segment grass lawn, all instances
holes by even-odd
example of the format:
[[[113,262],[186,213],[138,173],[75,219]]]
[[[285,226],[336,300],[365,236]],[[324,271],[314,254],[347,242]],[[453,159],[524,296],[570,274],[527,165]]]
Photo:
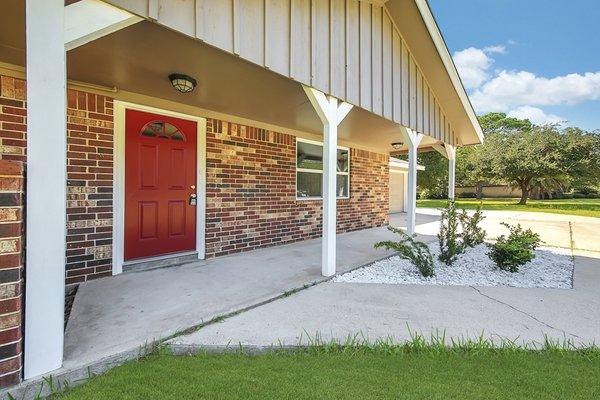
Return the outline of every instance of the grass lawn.
[[[387,398],[422,399],[600,399],[600,358],[597,353],[585,355],[573,352],[537,352],[489,350],[465,354],[459,352],[386,354],[382,352],[349,354],[344,352],[320,353],[276,353],[253,356],[240,354],[179,357],[164,355],[156,355],[116,368],[84,385],[70,390],[58,398],[65,399],[380,399]]]
[[[523,206],[518,204],[518,199],[488,199],[483,199],[483,210],[490,210],[521,211],[542,212],[575,215],[596,217],[600,218],[600,199],[568,199],[546,200],[528,200],[527,205]],[[417,201],[417,206],[422,207],[441,208],[445,206],[446,200],[427,199]],[[476,199],[459,199],[456,200],[457,208],[472,209],[476,208],[480,201]]]

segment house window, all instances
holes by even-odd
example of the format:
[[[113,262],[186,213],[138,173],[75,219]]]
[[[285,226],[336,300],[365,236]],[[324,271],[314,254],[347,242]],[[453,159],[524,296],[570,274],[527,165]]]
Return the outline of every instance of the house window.
[[[297,149],[297,163],[296,168],[297,174],[296,178],[298,199],[318,199],[322,198],[323,192],[322,182],[323,166],[323,144],[319,142],[297,139],[296,145]],[[349,198],[350,183],[349,181],[350,159],[348,148],[338,147],[337,152],[337,181],[336,190],[337,198]]]

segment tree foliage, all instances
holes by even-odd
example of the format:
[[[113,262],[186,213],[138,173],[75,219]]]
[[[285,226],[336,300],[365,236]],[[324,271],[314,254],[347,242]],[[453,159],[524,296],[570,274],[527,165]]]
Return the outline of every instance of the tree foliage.
[[[436,151],[421,153],[417,156],[418,164],[427,166],[424,171],[419,171],[417,175],[417,184],[423,194],[425,189],[428,198],[446,198],[448,191],[448,161],[446,158]]]
[[[469,186],[477,186],[479,196],[484,183],[508,184],[520,188],[523,193],[519,204],[525,204],[532,190],[536,189],[541,193],[563,192],[573,189],[590,192],[600,185],[600,132],[596,131],[591,132],[576,128],[562,128],[557,125],[534,125],[530,121],[507,117],[505,113],[489,113],[479,118],[484,134],[484,144],[459,148],[457,152],[456,179],[458,185]],[[441,182],[447,182],[447,171],[439,167],[445,160],[439,161],[434,155],[429,159],[422,158],[427,172],[430,160],[433,165],[427,177],[423,179],[420,188],[438,188]]]
[[[528,197],[537,180],[552,177],[557,177],[563,173],[564,167],[562,147],[562,138],[556,128],[552,126],[535,126],[530,129],[521,131],[507,132],[503,131],[490,135],[483,146],[488,157],[492,175],[520,188],[522,192],[520,204],[525,204]]]

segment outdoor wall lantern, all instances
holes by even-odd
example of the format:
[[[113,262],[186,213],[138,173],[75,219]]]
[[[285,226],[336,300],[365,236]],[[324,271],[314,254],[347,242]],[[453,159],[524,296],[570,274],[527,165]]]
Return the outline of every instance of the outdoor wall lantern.
[[[176,90],[182,93],[188,93],[194,90],[197,85],[197,81],[193,78],[183,74],[175,73],[170,75],[169,74],[169,79]]]
[[[393,142],[395,143],[391,143],[391,145],[394,149],[398,150],[402,148],[403,144],[402,142]]]

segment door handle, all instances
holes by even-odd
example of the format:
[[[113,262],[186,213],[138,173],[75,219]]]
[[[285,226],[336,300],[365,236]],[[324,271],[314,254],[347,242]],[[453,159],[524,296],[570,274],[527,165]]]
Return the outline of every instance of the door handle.
[[[197,204],[197,196],[194,192],[193,194],[190,194],[189,201],[189,205],[196,206]]]

